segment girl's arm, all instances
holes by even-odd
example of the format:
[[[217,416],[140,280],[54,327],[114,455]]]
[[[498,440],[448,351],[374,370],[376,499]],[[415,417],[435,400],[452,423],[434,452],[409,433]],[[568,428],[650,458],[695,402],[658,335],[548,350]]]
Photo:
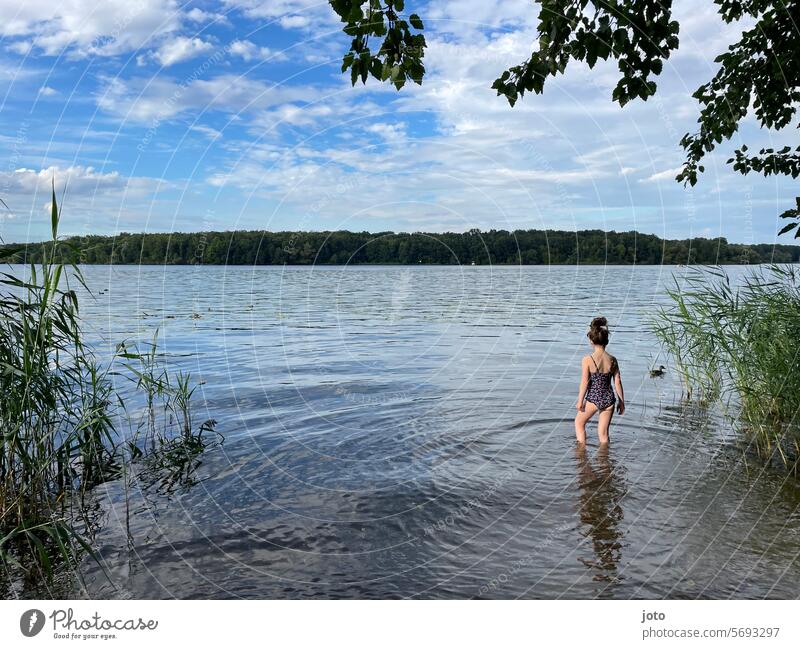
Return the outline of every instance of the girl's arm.
[[[585,398],[588,387],[589,373],[588,358],[584,357],[582,360],[581,369],[581,376],[578,399],[576,405],[576,409],[579,411],[584,411],[585,407]]]
[[[625,410],[624,393],[619,366],[615,358],[614,360],[615,374],[615,388],[618,399],[617,410],[619,414],[623,414]]]

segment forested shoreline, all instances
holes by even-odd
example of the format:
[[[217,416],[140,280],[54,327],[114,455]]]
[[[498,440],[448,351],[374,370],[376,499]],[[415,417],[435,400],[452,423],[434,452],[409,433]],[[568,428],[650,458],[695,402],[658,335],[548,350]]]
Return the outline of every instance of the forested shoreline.
[[[596,230],[570,231],[543,230],[487,231],[472,230],[462,233],[377,233],[344,231],[298,232],[239,231],[182,233],[122,233],[116,236],[68,236],[59,248],[62,262],[89,264],[190,264],[228,265],[323,264],[526,264],[728,264],[800,262],[800,246],[780,244],[730,244],[725,238],[670,240],[647,234]],[[6,262],[41,263],[44,243],[0,245],[0,259]]]

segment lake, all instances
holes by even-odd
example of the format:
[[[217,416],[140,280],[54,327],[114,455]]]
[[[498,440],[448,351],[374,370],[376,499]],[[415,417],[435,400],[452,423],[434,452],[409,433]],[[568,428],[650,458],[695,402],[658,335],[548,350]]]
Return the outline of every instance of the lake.
[[[124,488],[115,480],[94,490],[100,528],[96,540],[107,576],[89,557],[82,564],[84,585],[69,581],[51,595],[102,598],[791,598],[800,597],[800,489],[797,482],[745,459],[724,419],[682,401],[678,380],[645,324],[663,299],[663,288],[688,269],[668,267],[556,266],[504,267],[361,266],[329,267],[92,266],[83,268],[90,287],[104,293],[82,299],[82,318],[99,355],[109,357],[118,341],[149,340],[158,329],[162,354],[170,369],[189,371],[197,383],[195,421],[213,418],[226,441],[206,449],[187,481],[171,486],[139,483],[129,496],[130,541],[126,541]],[[620,361],[628,411],[614,419],[608,451],[597,447],[595,423],[589,424],[585,454],[575,450],[573,425],[581,356],[590,350],[584,333],[595,314],[609,318],[612,352]],[[648,369],[667,364],[666,377],[650,379]]]

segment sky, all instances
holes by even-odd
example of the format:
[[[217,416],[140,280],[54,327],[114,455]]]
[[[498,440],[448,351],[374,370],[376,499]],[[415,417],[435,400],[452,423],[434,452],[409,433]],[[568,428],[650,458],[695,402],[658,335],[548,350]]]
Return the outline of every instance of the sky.
[[[349,43],[327,2],[314,0],[210,0],[183,3],[176,0],[0,0],[0,195],[11,209],[0,212],[0,237],[7,242],[40,241],[49,235],[50,184],[54,180],[62,206],[62,234],[228,230],[454,231],[527,228],[636,230],[669,238],[724,237],[740,243],[793,242],[790,235],[777,238],[781,212],[795,204],[796,181],[735,173],[725,162],[735,147],[799,145],[796,129],[769,133],[748,116],[736,138],[707,159],[698,186],[688,190],[673,179],[684,159],[678,140],[696,128],[698,105],[690,94],[716,72],[715,58],[746,26],[722,24],[710,0],[678,0],[674,16],[681,22],[680,51],[665,63],[656,97],[621,108],[610,99],[617,77],[615,64],[572,65],[565,76],[548,80],[544,95],[528,95],[513,109],[489,87],[503,70],[526,59],[535,41],[538,4],[527,0],[406,0],[406,13],[418,12],[425,22],[427,75],[421,88],[410,83],[400,91],[372,79],[353,88],[339,69]]]

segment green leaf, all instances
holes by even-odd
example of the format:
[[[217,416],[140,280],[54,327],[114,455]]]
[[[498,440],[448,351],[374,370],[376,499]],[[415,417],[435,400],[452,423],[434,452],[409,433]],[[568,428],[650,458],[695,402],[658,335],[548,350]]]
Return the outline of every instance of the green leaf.
[[[414,61],[409,64],[408,69],[408,75],[413,81],[419,85],[421,85],[425,71],[424,66],[419,61]]]
[[[414,13],[409,16],[409,21],[414,28],[418,30],[425,29],[422,21],[418,14]]]
[[[354,2],[348,15],[348,19],[351,23],[355,23],[363,19],[363,15],[360,2]]]
[[[398,91],[404,86],[406,80],[406,76],[402,69],[400,65],[396,65],[392,67],[391,76],[391,81]]]
[[[597,61],[598,55],[599,42],[597,38],[593,38],[589,40],[586,46],[586,62],[589,68],[593,68]]]
[[[52,235],[54,241],[57,238],[58,222],[58,210],[54,186],[54,177],[52,183],[52,191],[51,214],[51,219]]]
[[[343,57],[343,61],[341,69],[342,73],[351,66],[354,60],[354,53],[350,52]]]

